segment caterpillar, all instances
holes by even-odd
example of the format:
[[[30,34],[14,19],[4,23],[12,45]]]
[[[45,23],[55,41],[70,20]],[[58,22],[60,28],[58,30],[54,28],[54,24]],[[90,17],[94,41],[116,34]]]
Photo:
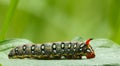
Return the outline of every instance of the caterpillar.
[[[95,56],[94,50],[93,49],[90,44],[89,44],[92,39],[89,39],[85,42],[74,41],[58,42],[49,43],[39,44],[26,44],[21,46],[17,46],[17,47],[12,49],[8,55],[9,58],[12,59],[20,58],[21,59],[26,58],[41,59],[65,59],[63,58],[68,59],[82,59],[82,56],[86,56],[87,59],[94,58]]]

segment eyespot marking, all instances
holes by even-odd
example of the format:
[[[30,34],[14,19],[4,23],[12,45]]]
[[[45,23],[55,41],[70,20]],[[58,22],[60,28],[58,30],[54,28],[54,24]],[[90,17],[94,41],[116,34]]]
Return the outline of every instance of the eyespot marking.
[[[31,48],[31,53],[34,54],[35,52],[35,45],[32,45]]]
[[[87,52],[91,52],[90,49],[87,49]]]
[[[71,47],[71,43],[68,44],[68,49],[72,48]]]
[[[44,54],[45,54],[45,45],[43,43],[41,46],[41,53]]]
[[[17,56],[19,52],[18,51],[18,47],[16,47],[15,49],[15,53]]]
[[[77,44],[76,42],[73,46],[73,51],[76,51],[77,45]]]
[[[56,49],[57,47],[55,43],[53,43],[52,46],[52,51],[55,53],[57,53]]]
[[[63,41],[61,44],[61,49],[64,49],[65,47],[65,43]]]
[[[68,45],[68,51],[70,51],[71,47],[71,43],[72,45],[71,41]]]

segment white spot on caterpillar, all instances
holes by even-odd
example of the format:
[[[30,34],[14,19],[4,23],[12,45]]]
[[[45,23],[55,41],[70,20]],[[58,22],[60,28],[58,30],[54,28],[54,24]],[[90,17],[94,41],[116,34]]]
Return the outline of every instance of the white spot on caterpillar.
[[[78,49],[81,51],[82,51],[82,48]]]
[[[56,45],[54,43],[53,48],[56,48]]]
[[[69,49],[71,46],[71,44],[69,44],[68,47]]]
[[[87,51],[87,52],[91,52],[88,48]]]
[[[56,50],[53,50],[54,53],[56,53]]]
[[[78,46],[75,44],[74,47],[75,48]]]
[[[80,46],[81,48],[84,47],[84,44],[81,44]]]
[[[43,55],[45,52],[46,51],[42,51]]]
[[[64,48],[66,46],[63,44],[61,44],[61,47]]]
[[[46,47],[43,45],[40,47],[43,49]]]

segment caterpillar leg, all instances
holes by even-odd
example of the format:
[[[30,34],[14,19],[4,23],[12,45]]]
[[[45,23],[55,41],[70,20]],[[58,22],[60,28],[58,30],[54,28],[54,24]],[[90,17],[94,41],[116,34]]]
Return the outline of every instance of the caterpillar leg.
[[[72,59],[72,55],[67,55],[69,56],[66,56],[67,59]]]
[[[76,54],[75,53],[72,57],[72,59],[79,59],[79,56]]]
[[[82,56],[79,56],[79,59],[82,59]]]
[[[59,55],[55,55],[53,59],[61,59],[61,56]]]
[[[59,55],[51,54],[50,56],[49,54],[49,59],[58,59],[56,60],[61,59],[61,55]]]
[[[50,59],[50,55],[41,55],[41,58],[39,59],[49,60]]]

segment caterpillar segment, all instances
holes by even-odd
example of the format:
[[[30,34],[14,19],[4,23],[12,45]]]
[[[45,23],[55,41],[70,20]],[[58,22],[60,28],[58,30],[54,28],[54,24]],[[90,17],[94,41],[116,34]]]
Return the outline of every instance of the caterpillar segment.
[[[82,59],[82,56],[86,56],[87,59],[94,58],[95,56],[94,50],[92,48],[90,44],[89,44],[92,39],[89,39],[85,42],[72,41],[60,42],[47,43],[41,44],[27,44],[20,46],[15,47],[17,48],[12,49],[8,55],[9,58],[12,59],[21,58],[19,59],[27,58],[42,59]]]

